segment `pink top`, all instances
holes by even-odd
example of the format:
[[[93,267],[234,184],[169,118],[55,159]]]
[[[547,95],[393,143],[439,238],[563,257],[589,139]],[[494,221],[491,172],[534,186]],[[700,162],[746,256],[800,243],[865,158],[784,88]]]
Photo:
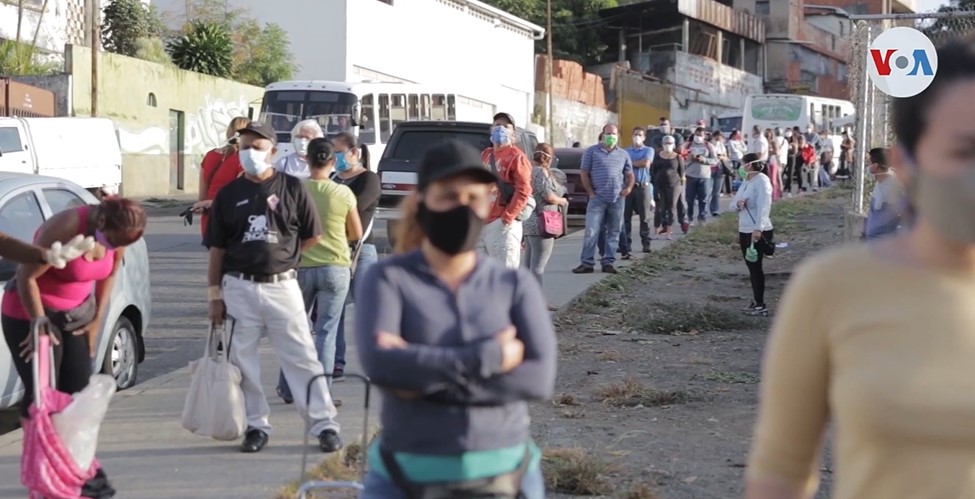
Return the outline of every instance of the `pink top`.
[[[102,259],[90,261],[83,256],[68,263],[64,269],[49,268],[44,274],[37,278],[37,282],[44,307],[52,310],[67,311],[80,305],[93,292],[94,283],[110,276],[114,269],[114,250],[109,249]],[[13,291],[4,293],[0,312],[10,317],[21,319],[31,319],[30,315],[24,306],[18,293]],[[89,206],[82,206],[77,208],[79,219],[78,234],[85,234],[89,215]]]

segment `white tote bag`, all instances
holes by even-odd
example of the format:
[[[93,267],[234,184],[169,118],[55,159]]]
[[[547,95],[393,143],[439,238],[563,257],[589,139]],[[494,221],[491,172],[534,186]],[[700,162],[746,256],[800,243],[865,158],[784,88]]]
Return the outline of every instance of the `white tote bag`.
[[[191,383],[185,401],[182,417],[182,426],[194,434],[220,440],[236,440],[244,435],[247,423],[243,395],[240,385],[241,375],[239,368],[229,361],[228,355],[233,333],[228,333],[227,328],[233,329],[233,320],[228,318],[224,325],[219,327],[210,327],[205,351],[203,357],[190,363]]]

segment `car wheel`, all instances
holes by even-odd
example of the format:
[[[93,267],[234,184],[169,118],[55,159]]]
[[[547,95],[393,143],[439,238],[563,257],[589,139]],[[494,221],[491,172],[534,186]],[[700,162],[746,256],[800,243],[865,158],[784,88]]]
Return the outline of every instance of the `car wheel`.
[[[120,316],[113,330],[103,362],[102,373],[114,376],[119,390],[130,388],[136,384],[138,369],[138,336],[135,328],[127,318]]]

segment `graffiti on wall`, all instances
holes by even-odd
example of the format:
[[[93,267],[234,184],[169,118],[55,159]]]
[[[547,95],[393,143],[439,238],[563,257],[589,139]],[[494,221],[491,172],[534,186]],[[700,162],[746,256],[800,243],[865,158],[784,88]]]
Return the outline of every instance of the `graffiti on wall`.
[[[191,155],[201,155],[211,149],[221,146],[226,140],[226,128],[234,117],[248,115],[249,104],[242,96],[237,101],[207,97],[195,113],[187,112],[184,118],[184,136],[182,154]],[[166,126],[135,126],[125,123],[119,123],[119,139],[123,154],[170,154],[171,127],[167,120]]]

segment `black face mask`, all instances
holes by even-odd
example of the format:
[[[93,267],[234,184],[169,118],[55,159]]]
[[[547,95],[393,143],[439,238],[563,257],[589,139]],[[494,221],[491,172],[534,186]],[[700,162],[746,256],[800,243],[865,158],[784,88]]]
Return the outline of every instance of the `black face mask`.
[[[474,249],[480,237],[485,221],[481,218],[468,206],[462,205],[447,211],[439,212],[430,210],[421,202],[418,208],[417,218],[420,226],[433,246],[439,250],[449,255],[456,255]]]

